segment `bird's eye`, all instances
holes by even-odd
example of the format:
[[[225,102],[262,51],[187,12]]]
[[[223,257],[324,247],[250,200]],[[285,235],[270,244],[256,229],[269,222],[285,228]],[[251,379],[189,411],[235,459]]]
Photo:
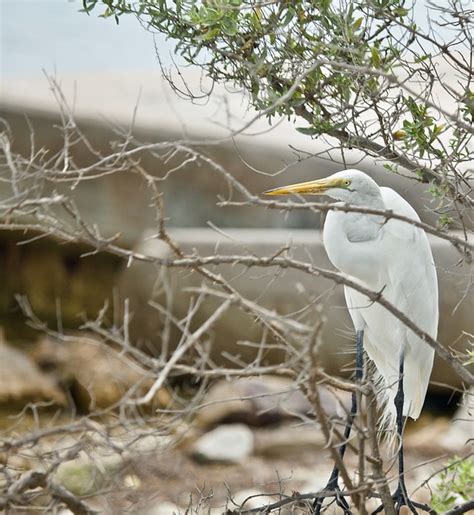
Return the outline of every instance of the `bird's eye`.
[[[343,183],[345,186],[349,186],[351,183],[351,181],[347,179],[343,181]]]

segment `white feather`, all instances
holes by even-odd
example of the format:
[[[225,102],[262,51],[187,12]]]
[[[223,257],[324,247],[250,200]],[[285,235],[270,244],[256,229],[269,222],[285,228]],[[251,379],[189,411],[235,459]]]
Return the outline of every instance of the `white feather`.
[[[337,212],[328,213],[323,233],[325,246],[331,262],[343,273],[371,290],[382,291],[386,299],[404,313],[421,329],[436,339],[438,323],[438,287],[435,267],[427,236],[423,230],[405,222],[392,219],[388,220],[372,215]],[[373,303],[364,295],[345,286],[345,295],[349,311],[356,330],[364,329],[364,348],[375,365],[380,377],[377,383],[379,397],[384,407],[384,419],[391,427],[394,422],[395,412],[394,399],[398,385],[399,356],[404,352],[404,378],[403,382],[405,397],[403,415],[417,419],[424,403],[435,352],[401,322],[378,303]],[[352,182],[350,190],[330,190],[327,195],[354,204],[373,208],[390,210],[419,221],[417,213],[400,195],[388,188],[381,188],[369,177],[361,172],[349,170],[334,175],[349,178]]]

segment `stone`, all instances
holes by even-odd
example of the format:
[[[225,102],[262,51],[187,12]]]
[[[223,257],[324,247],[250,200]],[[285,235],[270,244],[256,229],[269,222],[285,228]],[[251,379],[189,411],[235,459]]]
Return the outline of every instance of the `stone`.
[[[451,451],[458,452],[465,447],[470,446],[472,447],[472,443],[474,436],[474,421],[473,417],[474,411],[474,388],[472,388],[464,394],[461,405],[456,412],[452,420],[449,428],[441,437],[439,442],[441,446]]]
[[[183,515],[187,511],[182,509],[178,506],[173,503],[167,501],[163,501],[158,504],[145,510],[142,515]]]
[[[289,457],[316,450],[320,450],[325,447],[325,439],[319,427],[316,423],[311,423],[306,425],[297,427],[289,424],[285,424],[275,428],[269,429],[262,429],[255,431],[255,453],[269,457]]]
[[[202,436],[191,446],[191,454],[195,460],[204,463],[208,462],[225,463],[237,463],[252,454],[254,447],[254,436],[251,430],[246,426],[242,424],[231,424],[220,426]]]
[[[450,424],[449,419],[442,417],[434,418],[429,415],[425,415],[418,419],[426,425],[420,428],[407,433],[404,438],[404,445],[406,449],[421,450],[425,452],[437,454],[439,452],[441,441],[446,433],[449,432]],[[423,421],[427,418],[428,422]]]
[[[132,489],[137,489],[141,487],[142,482],[138,476],[134,474],[130,474],[125,476],[123,480],[124,486],[125,486]]]
[[[101,341],[96,335],[82,332],[79,336],[71,335],[67,337],[69,341],[58,341],[48,337],[41,337],[30,354],[40,367],[53,368],[63,383],[69,385],[77,407],[84,411],[96,408],[106,408],[119,402],[126,393],[133,387],[138,384],[136,395],[144,394],[154,381],[127,359],[122,359],[113,348]],[[168,391],[162,387],[156,394],[151,403],[153,407],[164,407],[170,404],[171,397]]]
[[[139,470],[145,456],[150,456],[153,460],[165,448],[171,443],[170,437],[157,434],[142,435],[130,427],[128,432],[120,436],[108,435],[105,442],[103,438],[103,432],[97,433],[90,433],[88,441],[89,445],[87,452],[81,451],[77,458],[63,462],[59,466],[55,476],[56,480],[75,495],[93,495],[116,479],[117,474],[126,473],[122,479],[122,483],[126,488],[138,490],[142,486],[143,477],[131,470]],[[60,439],[43,442],[43,447],[34,446],[37,455],[47,455],[55,451],[60,452],[71,448],[78,442],[73,437],[64,436]],[[96,422],[98,431],[100,427]]]
[[[328,480],[333,469],[333,465],[331,460],[328,454],[324,455],[324,462],[322,461],[315,466],[313,470],[308,471],[308,478],[305,482],[299,491],[306,493],[314,493],[318,492],[322,490],[326,487]]]
[[[259,426],[277,423],[287,419],[305,417],[311,414],[312,410],[311,405],[302,392],[295,387],[295,383],[289,378],[274,376],[264,376],[260,377],[233,379],[229,381],[222,379],[213,384],[206,394],[203,402],[206,406],[200,409],[196,417],[196,423],[207,427],[223,423],[243,423],[253,426]],[[320,390],[321,400],[324,408],[329,417],[340,415],[344,412],[332,391],[328,388],[321,386]],[[337,395],[347,409],[350,405],[350,396],[346,392],[338,391]]]
[[[431,415],[423,415],[418,422],[424,423],[421,428],[406,435],[404,443],[406,448],[421,449],[434,455],[439,454],[439,450],[442,449],[450,453],[461,453],[468,450],[472,445],[472,440],[474,437],[474,421],[473,417],[474,407],[474,388],[464,394],[459,407],[452,418],[442,417],[433,418]],[[427,421],[422,420],[426,417]]]
[[[55,479],[68,490],[77,496],[92,495],[105,487],[124,466],[124,460],[120,455],[116,454],[105,456],[94,455],[92,458],[83,452],[78,458],[60,464],[55,475]]]
[[[66,399],[65,395],[50,376],[42,372],[31,358],[24,353],[12,346],[5,343],[0,331],[0,403],[24,405],[30,402],[49,401],[62,406],[66,406]]]
[[[248,489],[237,492],[231,496],[231,502],[229,502],[229,509],[234,509],[238,508],[247,510],[261,507],[269,502],[273,502],[273,499],[267,495],[263,495],[261,491],[254,489]]]
[[[143,436],[136,435],[132,432],[130,439],[130,443],[124,441],[122,444],[126,450],[124,453],[125,456],[128,456],[157,453],[173,443],[173,439],[170,435],[150,434]]]

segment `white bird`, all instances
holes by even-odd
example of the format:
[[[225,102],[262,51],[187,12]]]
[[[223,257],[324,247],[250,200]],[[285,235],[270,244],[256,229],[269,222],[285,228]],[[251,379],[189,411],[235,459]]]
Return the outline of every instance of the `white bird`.
[[[420,228],[403,221],[362,213],[329,211],[324,225],[323,238],[325,249],[332,264],[346,277],[375,292],[382,292],[383,297],[406,315],[421,329],[436,339],[438,324],[438,286],[435,265],[426,233]],[[434,350],[380,304],[370,301],[364,294],[345,286],[344,290],[347,306],[357,334],[363,342],[366,353],[375,365],[379,378],[376,382],[380,398],[384,407],[384,420],[389,425],[396,422],[400,438],[403,424],[402,415],[416,419],[420,414],[426,394],[434,358]],[[379,186],[371,177],[360,171],[351,169],[336,173],[324,179],[295,184],[265,192],[269,195],[299,194],[306,195],[326,195],[344,204],[393,212],[418,221],[419,217],[410,204],[392,189]],[[394,497],[399,510],[401,505],[407,505],[414,512],[414,504],[408,499],[403,476]],[[401,446],[399,457],[399,468],[403,475],[403,450]],[[327,485],[337,488],[337,470],[336,481]],[[403,377],[403,384],[399,379],[401,373]]]

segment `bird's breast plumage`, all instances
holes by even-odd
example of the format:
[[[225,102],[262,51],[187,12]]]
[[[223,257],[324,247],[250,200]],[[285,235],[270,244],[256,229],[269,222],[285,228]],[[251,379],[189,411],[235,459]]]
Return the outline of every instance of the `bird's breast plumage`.
[[[327,254],[332,264],[341,272],[359,281],[363,281],[368,287],[377,288],[383,278],[384,259],[377,250],[380,243],[382,226],[378,217],[353,213],[331,211],[327,214],[323,232],[323,240]]]

